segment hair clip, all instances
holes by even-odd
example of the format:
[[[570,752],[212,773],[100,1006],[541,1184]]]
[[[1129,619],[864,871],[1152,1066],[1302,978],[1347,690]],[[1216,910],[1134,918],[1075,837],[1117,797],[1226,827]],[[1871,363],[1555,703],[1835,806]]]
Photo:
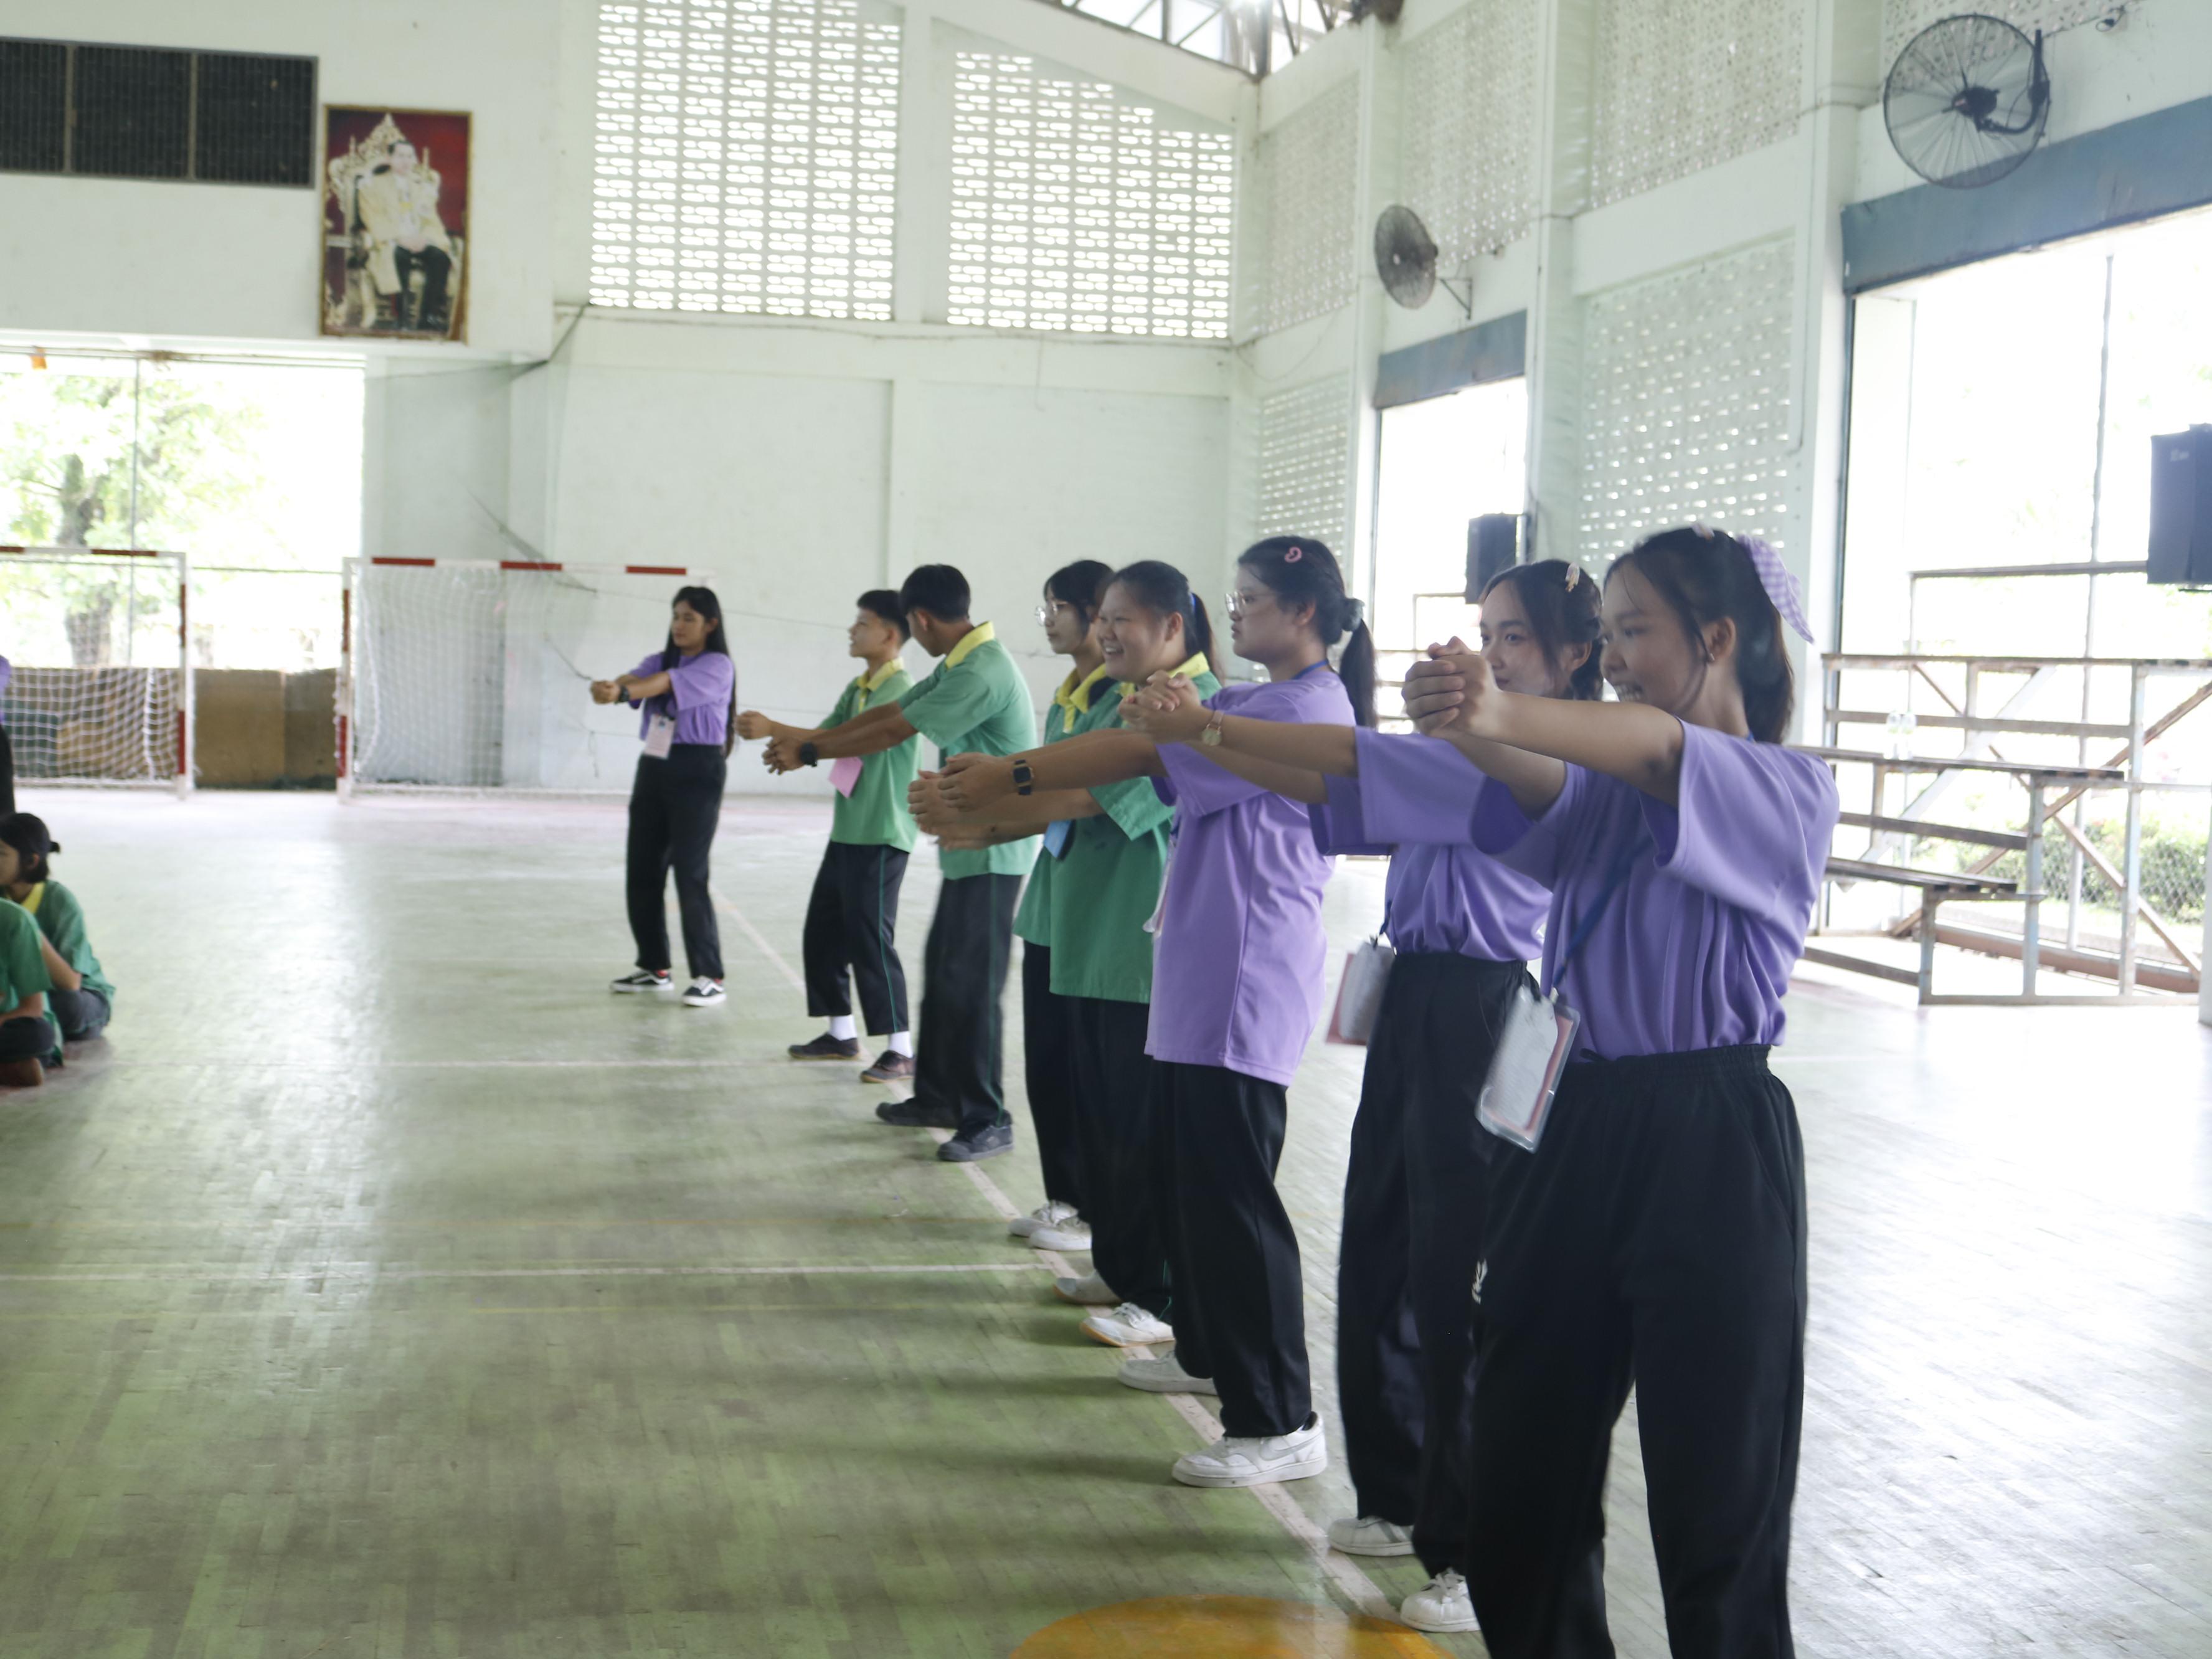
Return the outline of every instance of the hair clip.
[[[1700,521],[1693,521],[1690,527],[1699,538],[1709,540],[1714,538],[1716,532],[1712,527]]]
[[[1568,562],[1565,566],[1564,579],[1564,587],[1570,592],[1576,586],[1583,574],[1579,566],[1572,562]]]
[[[1301,562],[1303,557],[1303,550],[1300,546],[1293,545],[1284,554],[1284,561],[1287,563],[1294,563]]]

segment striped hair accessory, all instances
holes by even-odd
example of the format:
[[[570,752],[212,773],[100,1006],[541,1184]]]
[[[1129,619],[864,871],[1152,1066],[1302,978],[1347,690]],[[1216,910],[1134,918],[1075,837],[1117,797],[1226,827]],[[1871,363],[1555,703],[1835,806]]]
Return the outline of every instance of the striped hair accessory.
[[[1808,644],[1814,640],[1804,611],[1801,590],[1794,576],[1788,571],[1780,556],[1769,543],[1755,536],[1742,536],[1735,538],[1748,556],[1765,592],[1784,621]]]

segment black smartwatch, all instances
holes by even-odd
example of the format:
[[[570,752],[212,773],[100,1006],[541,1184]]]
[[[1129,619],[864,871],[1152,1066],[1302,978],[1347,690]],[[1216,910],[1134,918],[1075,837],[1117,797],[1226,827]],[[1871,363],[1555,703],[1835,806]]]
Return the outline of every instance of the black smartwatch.
[[[799,761],[804,766],[811,767],[817,765],[819,757],[817,745],[811,742],[801,744],[798,751]]]
[[[1028,797],[1032,793],[1034,784],[1032,769],[1028,762],[1018,758],[1012,763],[1012,774],[1018,796]]]

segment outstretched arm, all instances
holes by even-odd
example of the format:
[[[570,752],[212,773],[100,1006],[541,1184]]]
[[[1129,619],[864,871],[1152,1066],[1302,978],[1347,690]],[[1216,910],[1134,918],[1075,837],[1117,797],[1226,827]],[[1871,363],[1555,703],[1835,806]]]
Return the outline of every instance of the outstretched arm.
[[[935,787],[942,774],[923,771],[909,789],[909,805],[920,829],[951,846],[993,845],[1036,837],[1054,823],[1098,816],[1103,809],[1087,790],[1073,789],[1036,793],[1029,797],[1010,796],[981,811],[966,814],[952,809]]]
[[[1123,700],[1121,718],[1125,725],[1161,743],[1179,742],[1213,764],[1261,787],[1304,804],[1325,804],[1328,798],[1325,774],[1357,775],[1357,762],[1353,727],[1296,724],[1214,714],[1203,705],[1194,685],[1182,677],[1156,675],[1142,690]],[[1209,725],[1218,725],[1221,741],[1212,745],[1200,741]]]
[[[1534,696],[1499,690],[1485,660],[1456,640],[1449,647],[1432,647],[1432,659],[1408,671],[1407,704],[1422,731],[1451,742],[1480,769],[1509,787],[1522,810],[1534,815],[1549,806],[1565,784],[1565,765],[1571,763],[1615,777],[1669,805],[1677,802],[1684,741],[1681,721],[1671,714],[1644,703],[1599,703]]]
[[[1135,732],[1103,728],[1013,756],[961,755],[950,758],[935,785],[945,804],[961,813],[975,813],[1015,795],[1014,763],[1025,762],[1031,769],[1033,794],[1065,790],[1084,790],[1140,777],[1166,775],[1154,742]]]

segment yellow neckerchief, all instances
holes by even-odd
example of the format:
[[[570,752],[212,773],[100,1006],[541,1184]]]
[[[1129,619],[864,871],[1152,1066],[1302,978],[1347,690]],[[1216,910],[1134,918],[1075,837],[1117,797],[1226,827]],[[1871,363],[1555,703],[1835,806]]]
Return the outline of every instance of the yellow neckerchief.
[[[871,696],[890,678],[901,670],[903,665],[900,658],[895,656],[880,669],[857,676],[853,686],[860,692],[855,713],[864,711],[868,708]]]
[[[46,883],[42,882],[33,885],[21,903],[23,908],[35,917],[38,913],[46,886]]]
[[[1054,703],[1061,713],[1063,734],[1072,732],[1079,718],[1087,712],[1099,684],[1108,678],[1108,671],[1103,663],[1079,682],[1073,670],[1054,694]]]
[[[986,643],[992,642],[995,638],[994,626],[988,622],[975,626],[951,648],[944,659],[947,670],[958,666],[969,655]]]

